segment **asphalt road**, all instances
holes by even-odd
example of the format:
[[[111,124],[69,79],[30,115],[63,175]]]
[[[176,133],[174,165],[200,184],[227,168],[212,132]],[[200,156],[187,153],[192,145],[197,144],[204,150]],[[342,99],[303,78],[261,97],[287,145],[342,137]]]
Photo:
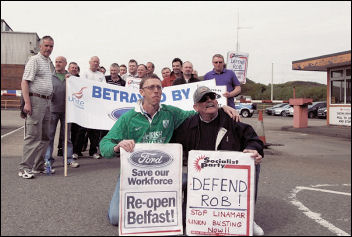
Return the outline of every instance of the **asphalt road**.
[[[264,230],[266,235],[276,236],[281,235],[298,236],[335,235],[351,234],[351,139],[347,137],[319,133],[326,124],[326,120],[310,119],[308,125],[310,129],[295,131],[281,128],[292,126],[293,122],[291,118],[264,116],[264,124],[266,141],[271,145],[265,151],[265,156],[261,168],[258,196],[255,212],[255,220]],[[6,136],[6,134],[23,126],[23,121],[18,115],[18,111],[1,110],[1,235],[30,235],[45,236],[60,235],[85,236],[118,235],[118,229],[107,222],[106,215],[111,196],[114,190],[119,170],[119,159],[103,159],[97,160],[87,157],[77,160],[81,165],[78,169],[68,168],[68,177],[64,177],[64,170],[61,158],[54,156],[56,173],[51,176],[41,175],[31,180],[25,180],[17,176],[18,168],[22,155],[23,137],[23,128]],[[257,117],[241,120],[256,127],[258,123]]]

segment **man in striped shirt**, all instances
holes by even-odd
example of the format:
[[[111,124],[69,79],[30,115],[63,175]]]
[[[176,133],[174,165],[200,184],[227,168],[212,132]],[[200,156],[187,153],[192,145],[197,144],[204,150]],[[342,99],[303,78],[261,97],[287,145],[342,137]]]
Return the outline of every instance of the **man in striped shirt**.
[[[118,64],[116,63],[112,63],[110,67],[110,74],[109,76],[105,76],[106,80],[106,83],[111,84],[117,85],[120,86],[125,86],[126,83],[119,75],[120,68]]]
[[[50,104],[52,92],[53,91],[51,61],[49,57],[53,49],[54,41],[52,37],[48,36],[44,36],[40,41],[40,51],[38,54],[31,57],[25,67],[21,85],[22,92],[25,104],[23,109],[27,116],[25,120],[25,131],[22,162],[19,165],[19,176],[23,178],[29,179],[34,177],[33,173],[39,173],[44,172],[44,155],[49,142],[50,110]]]

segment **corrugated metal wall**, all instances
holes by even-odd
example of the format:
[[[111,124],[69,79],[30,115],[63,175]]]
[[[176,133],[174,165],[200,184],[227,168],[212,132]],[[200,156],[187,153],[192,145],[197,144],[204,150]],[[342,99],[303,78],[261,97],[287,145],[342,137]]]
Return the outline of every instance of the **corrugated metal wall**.
[[[35,54],[39,52],[39,36],[35,33],[13,32],[1,32],[1,64],[10,64],[25,65],[25,64],[30,56]]]

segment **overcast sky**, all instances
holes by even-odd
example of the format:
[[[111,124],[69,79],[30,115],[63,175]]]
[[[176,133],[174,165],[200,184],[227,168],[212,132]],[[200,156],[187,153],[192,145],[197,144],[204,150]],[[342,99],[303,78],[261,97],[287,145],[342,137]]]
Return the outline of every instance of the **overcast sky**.
[[[212,69],[211,57],[218,52],[226,57],[228,51],[236,50],[237,34],[237,12],[239,12],[239,26],[249,28],[239,30],[239,51],[249,53],[247,77],[257,83],[270,84],[272,79],[272,63],[274,63],[273,83],[282,83],[296,80],[317,82],[326,84],[326,72],[292,71],[292,61],[351,50],[351,3],[346,1],[286,2],[198,2],[105,2],[101,1],[83,2],[56,2],[52,1],[36,2],[27,1],[23,2],[1,1],[1,18],[5,20],[14,31],[36,32],[40,38],[48,34],[56,40],[51,58],[53,62],[56,56],[65,56],[69,62],[76,61],[81,68],[81,73],[89,68],[88,62],[91,56],[99,56],[101,64],[109,71],[110,63],[128,64],[129,59],[134,58],[139,63],[153,62],[156,67],[156,73],[161,76],[160,70],[166,66],[171,68],[171,61],[176,57],[192,62],[199,75],[203,75]]]

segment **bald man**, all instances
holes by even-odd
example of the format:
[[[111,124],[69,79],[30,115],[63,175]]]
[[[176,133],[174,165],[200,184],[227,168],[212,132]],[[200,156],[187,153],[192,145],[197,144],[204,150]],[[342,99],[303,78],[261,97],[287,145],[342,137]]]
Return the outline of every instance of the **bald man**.
[[[50,119],[49,141],[49,145],[46,150],[45,156],[45,160],[46,164],[52,166],[55,160],[52,156],[55,134],[58,122],[60,121],[60,131],[59,140],[64,141],[65,130],[65,109],[66,87],[66,74],[68,73],[65,69],[67,62],[66,58],[62,56],[58,56],[55,60],[55,72],[52,77],[53,91],[53,96],[51,102],[50,109],[50,113],[51,121]],[[68,136],[67,145],[67,165],[70,167],[75,168],[79,167],[78,162],[74,161],[72,156],[73,154],[73,147],[70,134],[71,129],[71,125],[69,122],[68,127],[68,131],[67,138]],[[53,173],[56,171],[52,168],[51,171]],[[64,148],[62,152],[65,152]]]
[[[100,82],[106,83],[105,76],[102,72],[99,71],[100,65],[99,67],[100,61],[99,57],[95,56],[94,56],[90,58],[89,63],[90,66],[88,71],[84,72],[81,76],[81,78]],[[89,155],[93,157],[95,159],[99,159],[102,157],[101,156],[98,151],[98,147],[102,130],[92,129],[87,129],[87,134],[90,141]]]
[[[99,71],[100,65],[100,61],[99,57],[95,56],[94,56],[90,58],[89,63],[90,66],[88,71],[84,72],[81,76],[81,78],[97,81],[102,82],[106,82],[105,79],[105,75],[101,72]]]
[[[193,65],[191,62],[187,61],[183,63],[182,68],[182,72],[183,72],[181,77],[176,79],[173,81],[173,85],[178,85],[183,84],[196,82],[201,81],[195,77],[194,78],[193,71]]]

